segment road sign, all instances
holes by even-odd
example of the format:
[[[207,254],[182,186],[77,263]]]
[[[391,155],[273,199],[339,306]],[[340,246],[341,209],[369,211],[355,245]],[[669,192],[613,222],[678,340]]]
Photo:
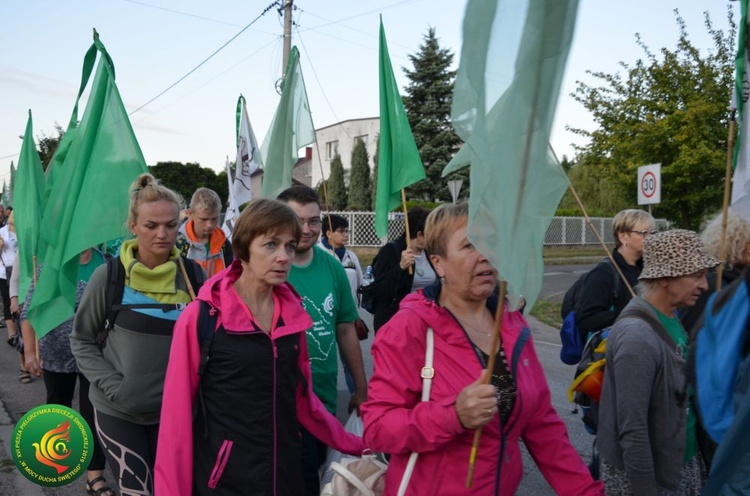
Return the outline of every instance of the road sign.
[[[638,204],[641,205],[661,204],[661,163],[656,164],[646,165],[638,168]]]

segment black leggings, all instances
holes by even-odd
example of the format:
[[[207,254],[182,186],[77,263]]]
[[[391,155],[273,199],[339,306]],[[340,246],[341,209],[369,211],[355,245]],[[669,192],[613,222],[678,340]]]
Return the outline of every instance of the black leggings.
[[[139,425],[95,410],[96,430],[112,472],[116,476],[121,496],[134,496],[153,495],[154,488],[153,476],[159,425]]]
[[[2,300],[4,320],[12,320],[12,315],[10,309],[10,301],[8,279],[0,278],[0,296]]]
[[[95,430],[94,421],[94,411],[88,395],[89,391],[90,383],[82,374],[54,372],[45,369],[43,372],[43,378],[46,390],[46,403],[51,404],[59,404],[64,406],[71,407],[76,383],[76,378],[80,379],[79,400],[79,408],[82,416],[93,430]],[[93,435],[93,449],[92,458],[87,470],[104,470],[106,461],[105,456],[97,436]]]

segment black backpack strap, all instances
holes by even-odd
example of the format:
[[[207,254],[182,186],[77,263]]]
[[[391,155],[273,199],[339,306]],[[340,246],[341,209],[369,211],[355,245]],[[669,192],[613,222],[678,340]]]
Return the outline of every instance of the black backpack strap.
[[[199,313],[197,327],[197,337],[200,350],[200,358],[198,372],[199,378],[197,396],[197,404],[194,404],[194,413],[200,408],[203,418],[203,439],[208,440],[208,429],[205,404],[202,389],[202,377],[204,373],[206,365],[209,359],[210,350],[216,329],[216,324],[218,317],[218,313],[208,302],[199,299]]]
[[[613,302],[616,301],[619,294],[619,289],[621,285],[621,279],[617,270],[617,269],[609,258],[607,258],[603,261],[611,267],[613,274]]]
[[[105,347],[108,334],[114,327],[117,314],[121,308],[121,304],[124,290],[125,269],[119,257],[115,257],[106,261],[107,271],[107,284],[105,290],[106,314],[104,325],[96,337],[100,350]]]
[[[233,260],[233,253],[230,240],[226,238],[223,245],[222,250],[224,261],[225,268],[229,267]]]
[[[217,311],[212,308],[210,304],[202,300],[199,300],[198,334],[198,341],[200,349],[200,359],[198,373],[199,377],[202,377],[209,355],[210,349],[215,332],[217,319]]]
[[[205,281],[205,274],[201,266],[196,262],[182,255],[182,261],[189,281],[196,295]]]

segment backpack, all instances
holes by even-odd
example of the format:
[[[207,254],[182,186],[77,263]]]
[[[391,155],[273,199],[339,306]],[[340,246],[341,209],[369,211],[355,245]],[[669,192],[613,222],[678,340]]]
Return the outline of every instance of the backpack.
[[[121,310],[140,308],[160,309],[165,312],[176,309],[180,310],[187,306],[183,303],[173,303],[169,304],[157,303],[127,304],[122,304],[126,276],[125,269],[119,257],[106,260],[107,274],[107,284],[105,289],[106,317],[103,329],[96,336],[99,348],[104,349],[109,332],[114,329],[117,315]],[[183,263],[190,283],[197,294],[205,279],[202,269],[197,263],[182,256]]]
[[[376,295],[376,288],[379,281],[375,274],[374,268],[375,268],[378,257],[376,254],[371,263],[373,270],[372,274],[373,278],[372,282],[366,286],[361,286],[356,290],[360,297],[360,307],[369,313],[374,315],[377,306]],[[394,240],[388,243],[395,244]]]
[[[582,275],[566,292],[564,296],[561,308],[561,315],[563,322],[560,328],[560,337],[562,345],[560,352],[560,358],[562,362],[568,365],[575,365],[579,363],[584,353],[584,347],[587,342],[585,334],[578,327],[576,320],[576,314],[581,293],[586,283],[588,277],[594,269]],[[614,289],[612,297],[613,302],[617,299],[619,292],[620,278],[618,273],[608,257],[597,265],[606,264],[610,266],[613,272],[614,284]]]
[[[592,334],[585,346],[581,360],[576,369],[575,378],[568,390],[568,400],[581,407],[583,415],[582,420],[587,431],[592,435],[596,435],[598,427],[598,407],[603,384],[605,364],[606,342],[611,328],[606,328]],[[622,318],[637,318],[646,322],[672,350],[676,345],[662,324],[652,315],[640,309],[626,307],[617,318],[618,322]]]

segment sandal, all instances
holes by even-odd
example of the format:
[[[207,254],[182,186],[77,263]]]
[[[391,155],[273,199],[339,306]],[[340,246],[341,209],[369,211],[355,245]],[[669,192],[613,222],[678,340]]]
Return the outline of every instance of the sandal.
[[[106,484],[96,490],[92,487],[99,482],[106,483],[106,477],[100,476],[90,480],[86,480],[86,491],[89,496],[102,496],[105,494],[115,496],[114,490],[106,485]]]
[[[32,382],[31,374],[28,371],[21,369],[19,373],[19,379],[22,384],[28,384]]]
[[[7,344],[12,347],[15,347],[17,343],[18,338],[17,335],[13,335],[7,339]]]

